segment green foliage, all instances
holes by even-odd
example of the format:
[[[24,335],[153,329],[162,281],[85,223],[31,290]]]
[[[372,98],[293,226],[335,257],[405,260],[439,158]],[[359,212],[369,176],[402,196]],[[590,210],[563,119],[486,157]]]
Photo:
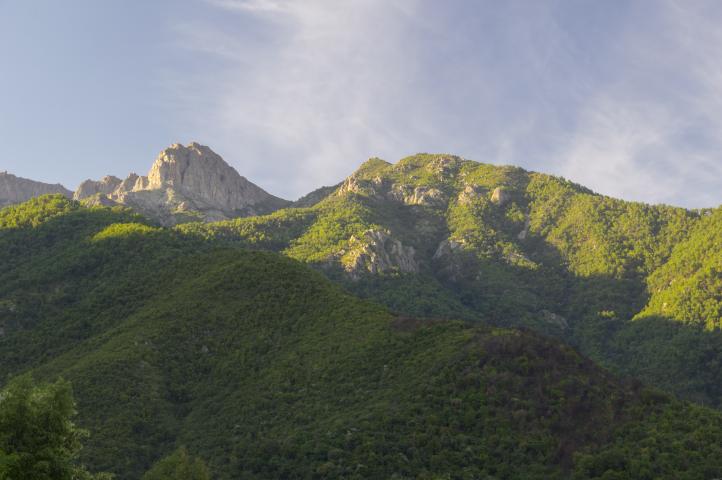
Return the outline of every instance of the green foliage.
[[[418,154],[393,165],[378,159],[367,160],[343,187],[309,208],[290,208],[268,215],[212,224],[188,224],[175,228],[179,234],[214,244],[220,243],[274,251],[315,266],[354,293],[379,302],[400,313],[470,319],[503,326],[524,326],[565,339],[610,369],[637,376],[688,398],[706,398],[713,406],[722,404],[714,385],[702,382],[710,368],[719,369],[720,357],[689,367],[692,374],[659,383],[663,375],[647,366],[662,363],[662,357],[672,358],[667,342],[659,344],[655,336],[628,338],[641,333],[629,320],[644,317],[663,324],[670,320],[719,330],[721,310],[719,210],[703,212],[626,202],[596,195],[587,189],[563,179],[513,168],[481,164],[448,155]],[[353,267],[369,230],[383,231],[414,250],[420,274],[402,276],[393,268],[376,277],[350,282],[339,272]],[[392,197],[396,187],[438,189],[442,194],[444,205],[405,205]],[[20,257],[14,250],[26,245],[15,236],[5,244],[9,263]],[[491,193],[499,186],[511,197],[503,206],[491,201]],[[442,242],[448,238],[458,246],[449,255],[435,256]],[[689,333],[703,343],[704,334],[694,327],[688,333],[674,332],[683,343]],[[58,216],[59,223],[88,214],[83,210]],[[39,240],[44,234],[41,228],[29,240],[35,250],[43,248]],[[620,348],[630,347],[642,357],[619,354]],[[17,302],[13,299],[0,297],[0,310]],[[70,227],[61,237],[75,239],[75,228]],[[53,211],[34,203],[31,210]],[[69,203],[58,210],[79,208]],[[360,261],[362,273],[369,259]]]
[[[701,221],[697,224],[688,238],[675,247],[668,262],[653,272],[648,279],[648,287],[652,295],[647,306],[636,318],[643,318],[651,316],[667,316],[688,324],[700,325],[709,330],[722,329],[722,207],[715,210],[703,212]]]
[[[721,341],[718,332],[701,328],[716,311],[694,306],[688,319],[673,310],[660,317],[647,288],[665,288],[676,272],[696,279],[685,287],[703,292],[693,306],[715,298],[716,224],[697,212],[627,203],[597,196],[569,182],[508,167],[499,168],[441,155],[418,155],[394,165],[372,159],[356,173],[356,191],[339,192],[308,208],[282,210],[271,215],[206,225],[192,224],[170,229],[153,228],[125,210],[85,209],[72,202],[47,197],[0,213],[8,222],[0,231],[0,358],[0,379],[28,370],[48,380],[61,375],[72,380],[78,394],[82,425],[94,432],[82,459],[95,468],[115,471],[120,478],[138,478],[152,467],[171,464],[159,459],[182,444],[207,461],[214,478],[651,478],[702,478],[722,475],[720,414],[614,378],[567,346],[532,333],[480,325],[523,326],[570,341],[601,364],[703,403],[720,404]],[[338,267],[345,253],[368,229],[385,230],[416,251],[420,273],[344,276]],[[445,205],[406,205],[390,200],[384,189],[396,184],[436,188],[444,194]],[[491,191],[501,185],[511,197],[505,204],[491,202]],[[450,238],[460,246],[436,257],[442,241]],[[401,318],[348,292],[388,305]],[[475,323],[423,319],[418,317],[461,318]],[[649,316],[629,321],[649,303]],[[276,251],[284,254],[253,252],[243,247]],[[327,278],[302,264],[318,265]]]
[[[233,220],[206,225],[198,223],[188,223],[180,225],[175,229],[185,234],[196,236],[203,239],[244,245],[253,248],[279,251],[286,248],[309,227],[315,219],[317,214],[311,209],[296,208],[280,210],[266,216],[241,218]]]
[[[318,215],[315,222],[308,227],[301,235],[291,241],[289,246],[285,251],[289,257],[312,263],[326,262],[346,246],[352,236],[361,236],[363,232],[377,226],[372,221],[372,212],[367,206],[360,202],[356,202],[346,197],[330,199],[317,206]]]
[[[143,475],[142,480],[210,480],[211,477],[208,468],[201,458],[194,458],[190,456],[186,448],[182,447],[171,454],[159,461],[147,472]]]
[[[105,474],[91,475],[85,468],[78,464],[78,457],[81,447],[81,440],[87,436],[86,432],[76,427],[72,420],[76,413],[70,383],[60,380],[53,384],[35,386],[29,376],[22,376],[9,383],[0,393],[0,480],[110,480],[110,476]]]

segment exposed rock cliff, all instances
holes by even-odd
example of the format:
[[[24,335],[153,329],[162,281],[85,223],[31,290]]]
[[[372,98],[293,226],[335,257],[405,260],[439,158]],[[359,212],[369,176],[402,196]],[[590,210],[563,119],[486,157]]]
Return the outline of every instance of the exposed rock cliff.
[[[215,221],[238,217],[268,213],[291,203],[269,194],[240,175],[218,155],[206,146],[194,142],[187,146],[176,144],[162,151],[153,164],[147,177],[132,173],[123,181],[114,177],[105,177],[99,181],[87,180],[81,184],[75,194],[75,199],[104,204],[108,201],[129,206],[165,224],[173,224],[190,220]]]
[[[23,202],[40,195],[58,193],[68,197],[72,197],[72,192],[68,190],[60,184],[49,184],[35,181],[15,176],[6,172],[0,172],[0,207]]]
[[[90,197],[98,194],[103,195],[110,195],[115,191],[122,182],[119,178],[112,176],[104,176],[100,181],[86,180],[81,183],[73,195],[74,199],[78,200]]]
[[[392,237],[387,231],[368,230],[359,238],[352,236],[349,242],[350,250],[346,252],[342,261],[346,270],[353,278],[357,278],[361,272],[378,273],[387,273],[391,272],[404,273],[413,273],[419,271],[419,266],[414,257],[416,252],[413,247],[403,245],[400,241]]]

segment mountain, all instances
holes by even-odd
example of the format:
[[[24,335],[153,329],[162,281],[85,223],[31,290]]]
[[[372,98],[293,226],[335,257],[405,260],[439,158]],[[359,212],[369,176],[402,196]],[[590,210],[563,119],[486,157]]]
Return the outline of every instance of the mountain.
[[[92,432],[82,459],[95,470],[111,470],[121,479],[137,478],[156,461],[182,445],[207,462],[215,478],[576,478],[696,479],[722,476],[722,414],[607,373],[561,341],[525,329],[501,328],[485,323],[395,314],[374,302],[358,298],[328,279],[338,273],[338,281],[377,295],[376,279],[399,295],[404,284],[409,295],[419,293],[427,267],[423,244],[390,229],[387,239],[377,235],[362,236],[373,218],[372,232],[395,226],[396,214],[409,208],[408,233],[428,230],[432,238],[435,224],[418,223],[443,211],[442,202],[419,206],[419,198],[444,198],[428,190],[414,191],[413,205],[378,198],[380,206],[397,205],[399,210],[376,208],[373,200],[348,188],[349,182],[312,208],[283,210],[270,215],[217,224],[159,228],[126,207],[85,206],[59,196],[44,196],[0,212],[0,379],[30,371],[39,379],[67,378],[74,384],[81,424]],[[430,283],[419,308],[440,309],[440,283]],[[416,261],[416,271],[392,276],[402,268],[394,254]],[[510,208],[494,190],[488,191],[490,208]],[[242,243],[284,250],[285,254],[249,250]],[[369,265],[380,267],[382,251],[391,267],[368,270]],[[460,313],[485,313],[462,303]],[[538,235],[532,220],[527,239]],[[509,184],[510,199],[520,193]],[[304,263],[315,263],[325,276]],[[575,192],[584,190],[561,182]],[[487,281],[494,271],[484,270]]]
[[[15,176],[6,172],[0,172],[0,207],[23,202],[40,195],[57,193],[68,197],[72,197],[72,192],[66,189],[61,184],[49,184],[35,181]]]
[[[191,221],[210,221],[268,213],[291,203],[271,195],[241,176],[218,155],[209,148],[194,142],[187,146],[176,144],[162,151],[153,164],[147,176],[139,176],[132,173],[124,180],[109,175],[98,181],[86,180],[79,186],[74,195],[74,199],[102,205],[120,204],[129,206],[165,225]]]
[[[399,314],[426,317],[459,318],[506,327],[522,326],[566,341],[614,372],[639,378],[684,398],[718,407],[722,406],[722,300],[720,277],[722,254],[722,209],[687,210],[663,205],[652,206],[605,197],[567,180],[518,168],[483,164],[450,155],[418,154],[393,164],[372,158],[313,207],[281,210],[270,215],[209,224],[188,224],[177,228],[201,238],[275,251],[313,266],[357,295],[380,302]]]

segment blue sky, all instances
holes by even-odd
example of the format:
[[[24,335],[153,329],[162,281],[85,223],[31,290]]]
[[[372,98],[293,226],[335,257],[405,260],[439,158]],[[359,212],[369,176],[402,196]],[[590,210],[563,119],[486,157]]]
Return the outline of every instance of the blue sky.
[[[275,194],[293,199],[319,186],[337,183],[370,156],[393,161],[417,152],[445,152],[488,163],[507,164],[562,175],[605,194],[633,200],[700,207],[722,204],[722,12],[722,2],[685,0],[616,1],[378,0],[0,0],[0,168],[24,177],[76,186],[83,179],[146,173],[158,152],[172,143],[197,141],[210,146],[245,176]]]

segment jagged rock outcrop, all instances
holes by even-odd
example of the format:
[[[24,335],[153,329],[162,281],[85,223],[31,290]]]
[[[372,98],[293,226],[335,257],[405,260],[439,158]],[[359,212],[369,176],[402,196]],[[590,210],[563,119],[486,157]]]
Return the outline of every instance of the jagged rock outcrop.
[[[487,190],[483,187],[478,185],[466,185],[463,190],[459,194],[457,200],[460,205],[469,205],[486,194]]]
[[[34,197],[46,194],[61,194],[69,198],[72,198],[72,192],[59,184],[49,184],[22,178],[6,172],[0,172],[0,207],[24,202]]]
[[[462,162],[462,158],[455,156],[443,156],[430,161],[426,168],[430,171],[442,177],[456,174]]]
[[[381,198],[382,196],[379,188],[382,185],[377,185],[370,181],[357,178],[356,176],[352,175],[342,182],[335,195],[342,196],[351,193],[376,198]]]
[[[79,200],[97,195],[111,195],[118,187],[122,183],[121,179],[114,176],[104,176],[100,181],[95,181],[88,179],[81,183],[73,195],[74,199]]]
[[[153,164],[147,176],[142,176],[132,173],[124,180],[109,176],[97,181],[88,180],[82,183],[74,195],[76,199],[101,204],[115,203],[129,206],[167,225],[192,220],[215,221],[244,216],[268,213],[291,204],[266,192],[240,175],[218,155],[208,147],[194,142],[187,146],[176,144],[162,151]]]
[[[419,271],[419,265],[415,258],[415,249],[410,246],[404,246],[399,240],[392,237],[388,232],[376,230],[368,230],[359,238],[352,236],[349,241],[349,251],[345,253],[342,262],[346,271],[350,274],[352,278],[357,278],[361,273],[366,272],[374,274],[395,272],[404,273],[415,273]]]
[[[389,199],[409,205],[436,206],[444,206],[447,200],[446,195],[440,190],[436,188],[424,186],[415,186],[401,184],[403,185],[394,185],[390,190],[387,195]]]
[[[458,281],[469,273],[465,271],[473,264],[468,261],[467,255],[464,255],[465,249],[463,241],[449,238],[440,242],[432,258],[438,274],[450,281]]]
[[[502,206],[508,203],[513,199],[510,191],[503,187],[497,187],[492,191],[491,201],[498,204],[498,205]]]

